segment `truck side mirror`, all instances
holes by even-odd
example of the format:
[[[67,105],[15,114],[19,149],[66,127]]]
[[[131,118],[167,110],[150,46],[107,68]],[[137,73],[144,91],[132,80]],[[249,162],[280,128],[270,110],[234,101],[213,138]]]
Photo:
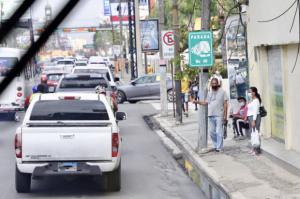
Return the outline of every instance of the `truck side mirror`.
[[[127,116],[125,112],[116,112],[116,120],[119,121],[126,120],[127,118]]]

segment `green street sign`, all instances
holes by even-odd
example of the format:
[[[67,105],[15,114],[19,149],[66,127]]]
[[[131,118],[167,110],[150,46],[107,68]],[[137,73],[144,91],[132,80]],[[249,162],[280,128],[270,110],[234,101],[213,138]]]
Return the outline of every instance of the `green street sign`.
[[[189,32],[188,38],[189,50],[189,66],[192,67],[200,67],[204,68],[213,66],[214,62],[213,45],[213,35],[211,31],[198,31],[196,32]]]

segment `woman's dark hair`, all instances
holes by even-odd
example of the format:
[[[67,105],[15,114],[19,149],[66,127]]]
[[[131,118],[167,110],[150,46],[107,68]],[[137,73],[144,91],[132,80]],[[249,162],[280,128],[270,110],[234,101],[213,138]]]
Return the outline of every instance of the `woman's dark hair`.
[[[251,90],[254,94],[255,92],[255,95],[258,99],[261,104],[262,102],[261,97],[259,93],[258,94],[258,89],[255,87],[250,87]]]

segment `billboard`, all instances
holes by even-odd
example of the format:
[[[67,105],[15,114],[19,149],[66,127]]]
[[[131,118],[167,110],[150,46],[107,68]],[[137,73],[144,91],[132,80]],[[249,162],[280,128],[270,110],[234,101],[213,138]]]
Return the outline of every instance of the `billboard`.
[[[104,5],[103,7],[104,9],[104,15],[106,16],[110,16],[111,12],[110,11],[110,0],[105,0],[103,1]]]
[[[140,21],[141,39],[142,50],[143,52],[152,51],[159,51],[159,43],[158,24],[158,19],[150,19],[148,20],[142,20]]]

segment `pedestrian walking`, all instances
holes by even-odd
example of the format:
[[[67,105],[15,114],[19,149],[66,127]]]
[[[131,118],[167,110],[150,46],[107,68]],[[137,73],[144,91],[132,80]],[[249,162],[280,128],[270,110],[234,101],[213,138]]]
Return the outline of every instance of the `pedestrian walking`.
[[[249,102],[247,106],[248,108],[247,114],[249,123],[251,127],[251,136],[253,136],[253,134],[258,132],[258,134],[260,130],[261,118],[259,111],[261,104],[262,101],[259,92],[258,94],[258,89],[255,87],[250,87],[249,91],[248,92],[248,97],[249,97],[251,101]],[[260,143],[259,145],[254,146],[253,145],[251,150],[249,153],[253,155],[257,155],[261,153],[260,147]]]
[[[130,73],[129,72],[129,64],[128,60],[126,60],[125,65],[126,74]]]
[[[198,93],[199,91],[199,84],[197,80],[196,80],[192,82],[190,88],[190,92],[193,99],[194,100],[198,101],[199,99]],[[197,112],[198,108],[197,103],[195,103],[195,109]]]
[[[228,98],[227,94],[226,93],[220,86],[217,78],[212,78],[211,81],[211,88],[212,88],[208,93],[207,97],[205,101],[194,101],[194,103],[197,103],[201,105],[208,105],[208,129],[214,148],[216,152],[222,152],[223,150],[223,142],[224,132],[223,125],[227,123]]]
[[[244,138],[244,134],[243,129],[248,129],[249,127],[249,125],[247,115],[248,109],[247,105],[246,101],[247,102],[245,98],[241,96],[242,97],[238,97],[238,101],[240,106],[240,108],[238,112],[231,115],[233,120],[233,126],[234,138],[239,138],[237,137]]]
[[[185,75],[181,80],[181,94],[182,108],[185,116],[188,117],[188,111],[189,107],[188,106],[189,98],[189,94],[190,82],[189,78]]]

